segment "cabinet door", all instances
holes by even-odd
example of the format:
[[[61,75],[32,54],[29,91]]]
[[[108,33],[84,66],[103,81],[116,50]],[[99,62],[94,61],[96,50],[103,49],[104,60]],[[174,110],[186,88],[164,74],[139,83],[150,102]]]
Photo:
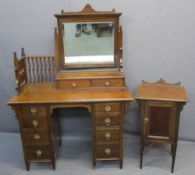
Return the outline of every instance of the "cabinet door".
[[[146,141],[148,141],[160,143],[172,143],[174,135],[174,130],[175,126],[174,124],[176,120],[176,106],[174,103],[170,102],[164,102],[148,101],[146,105],[146,112],[144,116],[144,133]]]

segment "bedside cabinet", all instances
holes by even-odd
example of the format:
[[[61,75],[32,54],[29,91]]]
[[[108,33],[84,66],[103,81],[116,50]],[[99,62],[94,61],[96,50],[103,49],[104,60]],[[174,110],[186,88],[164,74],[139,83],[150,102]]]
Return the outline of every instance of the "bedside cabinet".
[[[167,150],[172,158],[172,164],[171,171],[173,174],[175,161],[177,146],[179,123],[180,113],[183,107],[187,101],[187,95],[185,89],[179,83],[171,84],[166,83],[164,80],[161,79],[155,83],[148,83],[144,81],[138,87],[136,93],[135,98],[138,102],[140,107],[141,117],[140,140],[140,168],[142,168],[143,158],[144,153],[150,148],[151,148],[154,143],[163,144],[168,144],[171,148]]]

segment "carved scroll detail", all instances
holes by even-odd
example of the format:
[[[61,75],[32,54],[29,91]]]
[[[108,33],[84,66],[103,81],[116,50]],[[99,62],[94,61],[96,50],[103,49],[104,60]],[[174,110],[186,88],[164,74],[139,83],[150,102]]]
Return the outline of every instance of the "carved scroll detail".
[[[172,83],[168,83],[164,80],[161,78],[155,82],[151,82],[151,83],[144,80],[142,80],[142,83],[145,84],[158,84],[161,85],[159,84],[164,85],[181,85],[181,82]]]

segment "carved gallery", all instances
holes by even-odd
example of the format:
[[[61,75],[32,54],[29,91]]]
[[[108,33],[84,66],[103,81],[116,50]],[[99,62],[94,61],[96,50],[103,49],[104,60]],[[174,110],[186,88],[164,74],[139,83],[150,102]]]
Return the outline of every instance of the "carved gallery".
[[[4,158],[0,158],[5,163],[0,163],[5,174],[25,174],[29,171],[36,174],[90,174],[94,173],[101,174],[193,174],[195,165],[195,153],[192,149],[194,145],[193,126],[190,122],[194,122],[190,108],[191,95],[190,86],[182,73],[185,66],[189,64],[184,61],[178,60],[169,47],[177,47],[178,51],[182,44],[173,45],[176,33],[172,32],[174,25],[170,24],[169,28],[165,32],[157,26],[166,23],[156,11],[151,12],[147,11],[148,16],[141,19],[137,18],[135,11],[127,12],[128,6],[118,7],[116,2],[109,5],[110,9],[104,10],[103,3],[99,11],[96,5],[84,4],[81,10],[70,10],[74,8],[78,9],[78,4],[74,6],[74,2],[69,1],[69,6],[57,13],[55,8],[50,5],[50,10],[46,10],[47,16],[34,7],[33,15],[29,18],[28,13],[22,18],[26,24],[22,28],[25,42],[16,37],[19,31],[15,29],[15,33],[10,33],[10,39],[16,39],[20,43],[28,43],[27,47],[22,45],[20,53],[13,52],[13,57],[8,58],[10,70],[2,67],[3,71],[9,72],[9,82],[5,81],[5,85],[12,90],[7,91],[2,114],[5,113],[6,117],[2,115],[2,121],[0,125],[2,132],[16,133],[14,136],[5,133],[2,137],[5,141],[0,148]],[[36,32],[46,45],[39,48],[50,47],[50,51],[47,55],[39,54],[34,54],[39,46],[31,40],[26,38],[36,36]],[[41,30],[43,25],[54,29],[48,34]],[[32,29],[30,23],[37,22],[41,23]],[[154,18],[155,13],[159,19],[152,23],[150,18]],[[17,50],[19,44],[12,46],[6,46]],[[147,42],[140,43],[144,36]],[[4,78],[1,86],[4,90]],[[159,58],[154,57],[158,51]],[[12,11],[20,16],[20,12]],[[140,46],[145,55],[137,51],[141,51]],[[162,8],[161,13],[166,15]],[[148,32],[153,35],[146,36]],[[15,16],[10,14],[9,18]],[[28,49],[32,46],[34,50]],[[5,79],[8,75],[3,75]],[[7,33],[13,30],[9,29]],[[50,40],[45,37],[49,36]],[[111,8],[116,4],[115,8]],[[136,35],[137,39],[132,35]]]

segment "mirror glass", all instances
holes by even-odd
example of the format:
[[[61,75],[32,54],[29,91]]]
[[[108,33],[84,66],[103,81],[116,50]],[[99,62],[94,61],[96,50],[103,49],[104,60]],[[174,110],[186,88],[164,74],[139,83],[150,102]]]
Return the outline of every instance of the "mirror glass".
[[[83,65],[91,67],[95,67],[98,65],[113,65],[114,63],[114,23],[112,22],[106,21],[108,22],[69,22],[63,23],[63,33],[64,55],[64,60],[65,66],[75,67],[73,66],[78,65],[83,66]]]

